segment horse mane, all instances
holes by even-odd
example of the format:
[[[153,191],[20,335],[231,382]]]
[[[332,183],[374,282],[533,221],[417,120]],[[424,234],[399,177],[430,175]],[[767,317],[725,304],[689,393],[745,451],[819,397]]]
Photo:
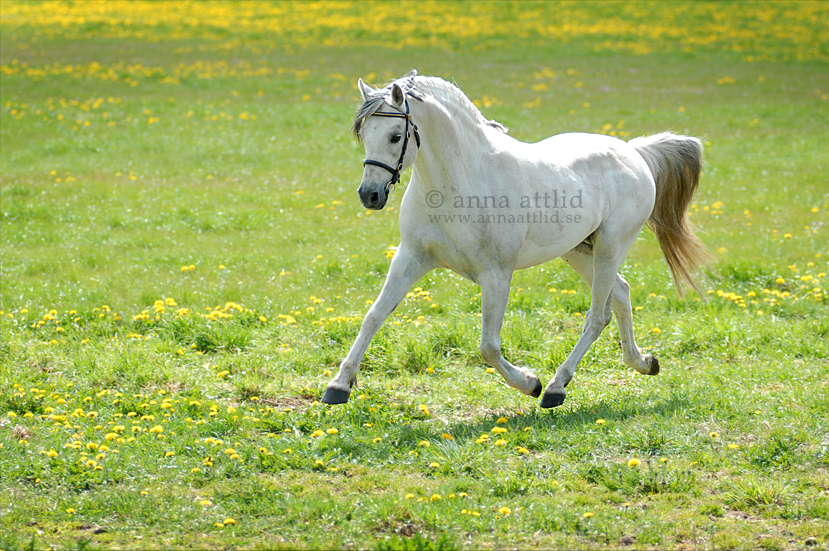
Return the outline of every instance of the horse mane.
[[[379,89],[375,90],[358,106],[352,126],[352,132],[357,140],[361,141],[359,133],[366,118],[380,110],[390,96],[391,86],[396,83],[400,86],[404,94],[418,101],[422,101],[426,94],[436,98],[436,91],[441,95],[444,105],[448,101],[455,104],[470,115],[474,121],[481,125],[493,128],[503,133],[507,133],[507,127],[496,121],[486,119],[474,104],[457,86],[438,77],[417,76],[417,72],[413,69],[411,72]]]

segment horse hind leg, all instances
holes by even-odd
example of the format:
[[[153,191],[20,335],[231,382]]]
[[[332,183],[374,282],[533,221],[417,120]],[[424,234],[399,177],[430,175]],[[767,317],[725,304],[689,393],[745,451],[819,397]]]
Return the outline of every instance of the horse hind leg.
[[[583,357],[611,320],[611,310],[607,307],[614,280],[614,274],[596,270],[593,281],[590,308],[587,312],[583,331],[575,346],[565,360],[557,369],[555,375],[545,389],[540,405],[543,408],[551,408],[562,404],[566,397],[566,388],[574,376],[577,367]]]
[[[525,394],[536,398],[540,396],[543,387],[538,377],[526,368],[513,365],[502,357],[500,333],[509,296],[510,274],[488,274],[481,278],[482,300],[482,326],[480,352],[485,362],[497,370],[507,384]]]
[[[626,364],[642,374],[655,375],[659,373],[659,364],[655,357],[649,354],[645,355],[635,342],[632,320],[632,310],[630,298],[630,288],[628,282],[620,275],[616,273],[616,279],[609,301],[619,329],[623,360]],[[561,256],[579,275],[588,286],[592,288],[593,264],[592,250],[588,247],[580,246]]]
[[[617,272],[637,234],[628,235],[626,239],[624,235],[610,227],[600,228],[594,235],[592,257],[591,305],[586,315],[584,329],[577,343],[565,360],[558,368],[554,377],[546,387],[540,404],[541,408],[551,408],[562,404],[566,397],[566,387],[572,379],[580,361],[611,320],[612,294],[617,278]]]
[[[613,311],[616,316],[619,329],[624,362],[641,374],[650,375],[658,375],[660,368],[657,360],[652,354],[643,354],[641,349],[636,345],[632,321],[632,311],[630,299],[629,284],[617,273],[617,282],[614,287],[613,298]]]

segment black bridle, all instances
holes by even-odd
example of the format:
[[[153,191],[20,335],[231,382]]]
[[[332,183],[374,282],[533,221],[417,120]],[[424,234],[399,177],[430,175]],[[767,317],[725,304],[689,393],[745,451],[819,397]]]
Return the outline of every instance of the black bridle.
[[[410,137],[409,128],[411,124],[418,149],[421,144],[417,126],[411,119],[408,102],[404,97],[405,113],[374,112],[371,116],[377,116],[397,118],[404,118],[406,121],[406,126],[403,144],[396,169],[384,163],[369,159],[364,160],[363,165],[371,165],[383,168],[391,173],[392,177],[385,186],[385,191],[388,196],[391,187],[399,183],[405,155],[407,151],[408,144]]]

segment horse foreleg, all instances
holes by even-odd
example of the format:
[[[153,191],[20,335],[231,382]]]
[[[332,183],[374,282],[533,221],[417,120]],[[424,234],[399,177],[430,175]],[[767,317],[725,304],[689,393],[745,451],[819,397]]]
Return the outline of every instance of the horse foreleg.
[[[482,330],[480,346],[480,352],[486,363],[495,368],[509,385],[525,394],[535,397],[539,396],[543,387],[538,377],[526,368],[515,366],[504,359],[501,353],[501,343],[500,334],[508,301],[511,275],[498,273],[487,275],[481,278],[482,302]]]
[[[371,306],[362,323],[360,331],[347,356],[341,363],[337,374],[328,385],[321,401],[328,404],[338,404],[347,402],[352,388],[355,383],[361,361],[372,339],[385,321],[403,299],[413,284],[431,269],[420,255],[401,245],[392,260],[386,280],[378,298]]]

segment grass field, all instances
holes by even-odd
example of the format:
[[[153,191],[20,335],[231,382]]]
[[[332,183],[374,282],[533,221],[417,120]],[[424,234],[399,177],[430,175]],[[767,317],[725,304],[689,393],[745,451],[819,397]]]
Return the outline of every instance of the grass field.
[[[428,549],[539,548],[812,549],[829,547],[829,178],[829,4],[820,2],[374,3],[4,2],[0,17],[0,548],[156,549],[293,548]],[[398,237],[399,188],[384,211],[366,212],[356,196],[364,154],[349,134],[359,78],[379,84],[413,69],[455,81],[483,112],[526,142],[567,131],[601,132],[627,138],[667,130],[699,136],[706,145],[706,167],[691,216],[718,263],[703,285],[707,298],[678,296],[653,235],[645,230],[621,271],[630,284],[637,338],[663,365],[658,377],[641,377],[622,364],[616,328],[609,327],[583,360],[562,407],[548,411],[504,384],[478,356],[480,289],[451,272],[434,271],[421,280],[371,344],[350,403],[330,408],[317,402],[359,330],[362,317],[381,287]],[[546,384],[580,335],[590,293],[561,261],[515,274],[503,335],[503,353],[514,363],[531,366]]]

